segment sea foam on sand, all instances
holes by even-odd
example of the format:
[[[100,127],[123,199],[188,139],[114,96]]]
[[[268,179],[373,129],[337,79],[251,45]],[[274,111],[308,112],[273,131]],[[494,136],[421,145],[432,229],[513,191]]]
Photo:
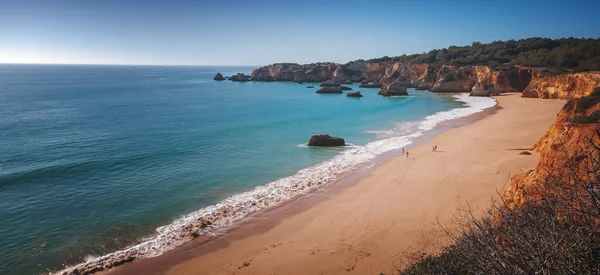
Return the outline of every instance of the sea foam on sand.
[[[362,146],[354,146],[343,151],[332,159],[301,170],[295,174],[255,188],[249,191],[232,196],[216,204],[185,215],[164,226],[157,228],[156,234],[142,243],[96,258],[88,258],[85,262],[58,272],[55,274],[75,274],[87,271],[98,271],[107,269],[138,258],[146,258],[158,256],[203,234],[213,234],[222,230],[252,213],[281,203],[301,194],[309,192],[332,180],[339,174],[356,169],[359,165],[374,159],[384,153],[400,149],[409,145],[416,139],[442,122],[469,116],[496,105],[496,100],[486,97],[469,97],[467,93],[453,96],[456,100],[464,102],[465,106],[447,111],[439,112],[429,116],[417,123],[412,122],[405,125],[401,132],[410,133],[397,136],[393,136],[393,132],[387,130],[380,133],[388,137],[374,141]]]

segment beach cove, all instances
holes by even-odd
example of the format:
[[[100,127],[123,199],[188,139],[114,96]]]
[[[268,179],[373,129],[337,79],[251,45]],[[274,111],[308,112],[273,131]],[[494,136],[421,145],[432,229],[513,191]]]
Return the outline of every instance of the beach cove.
[[[457,213],[470,207],[477,214],[488,209],[492,199],[497,197],[512,176],[535,168],[539,155],[520,155],[521,150],[531,147],[554,121],[557,113],[566,101],[521,98],[519,94],[504,94],[497,97],[498,109],[487,116],[470,124],[443,132],[423,144],[409,150],[410,156],[395,157],[377,166],[367,175],[344,187],[314,192],[315,196],[305,196],[281,207],[251,215],[245,224],[207,242],[198,239],[156,258],[144,259],[113,269],[105,274],[317,274],[391,274],[400,267],[407,252],[433,244],[437,248],[445,240],[436,236],[441,224],[448,224]],[[438,152],[432,152],[432,145],[438,145]]]

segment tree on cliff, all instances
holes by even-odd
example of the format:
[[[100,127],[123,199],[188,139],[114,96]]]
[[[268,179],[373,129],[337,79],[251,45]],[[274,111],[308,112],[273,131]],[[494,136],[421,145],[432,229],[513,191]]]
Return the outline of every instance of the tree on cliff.
[[[518,40],[496,41],[489,43],[474,42],[469,46],[451,46],[447,48],[434,50],[421,54],[404,55],[391,58],[387,56],[366,61],[371,62],[399,61],[413,63],[433,63],[463,65],[499,65],[507,63],[518,65],[534,67],[555,67],[580,71],[600,70],[600,39],[580,39],[571,37],[553,40],[548,38],[531,38]]]

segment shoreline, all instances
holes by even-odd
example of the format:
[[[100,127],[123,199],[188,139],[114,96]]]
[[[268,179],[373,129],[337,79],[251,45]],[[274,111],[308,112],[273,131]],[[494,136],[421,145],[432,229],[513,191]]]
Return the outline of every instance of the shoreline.
[[[154,259],[196,240],[216,235],[220,235],[241,224],[255,213],[268,208],[278,208],[287,201],[330,185],[336,185],[351,176],[353,182],[357,182],[359,178],[367,175],[376,165],[391,157],[403,147],[409,148],[434,137],[436,133],[471,122],[470,116],[485,114],[487,110],[496,108],[496,101],[488,98],[473,98],[463,93],[443,95],[464,103],[463,108],[456,108],[431,114],[419,122],[418,127],[408,134],[376,140],[359,147],[338,155],[332,159],[304,169],[291,176],[257,187],[252,190],[232,196],[216,204],[185,215],[169,224],[158,228],[156,234],[137,244],[55,272],[55,274],[68,274],[80,272],[105,272],[132,261],[137,262],[146,259]],[[274,193],[272,187],[279,191]]]
[[[235,229],[211,242],[200,245],[196,240],[155,258],[141,259],[111,270],[103,274],[130,274],[134,273],[157,274],[217,274],[322,273],[332,274],[353,272],[357,274],[394,271],[401,263],[401,254],[421,244],[435,228],[436,218],[445,224],[466,200],[479,212],[489,207],[489,198],[495,197],[495,191],[501,191],[510,176],[537,165],[539,155],[521,156],[513,148],[529,148],[554,121],[556,114],[565,101],[557,100],[523,99],[515,95],[497,96],[498,106],[494,112],[469,124],[445,131],[411,149],[411,158],[393,157],[378,164],[366,176],[351,184],[339,184],[316,190],[307,195],[269,210],[253,214],[240,225],[241,230]],[[430,143],[439,145],[441,152],[431,153]],[[461,149],[461,157],[441,151]],[[520,125],[501,124],[508,118]],[[433,165],[438,169],[429,170]],[[524,103],[529,108],[521,108]],[[481,145],[486,150],[478,150]],[[374,187],[378,182],[383,185]]]
[[[354,169],[336,175],[335,179],[318,188],[296,196],[291,199],[255,212],[225,228],[219,235],[204,234],[170,251],[155,257],[138,259],[110,269],[101,271],[97,274],[131,274],[135,273],[152,274],[163,274],[176,263],[195,258],[205,254],[218,251],[229,246],[230,241],[240,240],[263,233],[276,226],[283,219],[303,212],[318,204],[328,200],[356,184],[367,177],[379,166],[395,158],[404,157],[398,149],[384,153],[369,161],[360,164]],[[501,109],[497,102],[494,106],[467,116],[444,121],[436,125],[433,129],[425,131],[422,136],[417,137],[406,147],[407,151],[413,148],[421,146],[432,140],[438,135],[446,131],[476,122],[496,113]]]

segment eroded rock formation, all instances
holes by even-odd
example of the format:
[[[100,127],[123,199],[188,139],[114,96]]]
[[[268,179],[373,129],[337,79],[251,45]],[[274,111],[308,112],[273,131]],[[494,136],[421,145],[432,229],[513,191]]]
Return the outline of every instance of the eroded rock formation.
[[[472,92],[475,87],[474,95],[491,94],[505,92],[522,92],[537,75],[536,71],[532,69],[513,66],[503,66],[495,68],[484,66],[462,66],[439,64],[415,64],[391,61],[381,62],[369,62],[361,61],[344,64],[328,63],[316,63],[303,65],[292,63],[277,63],[254,70],[252,74],[252,80],[265,81],[325,82],[329,80],[337,84],[347,84],[357,82],[362,82],[360,86],[366,88],[379,88],[387,84],[394,82],[406,87],[435,92]]]
[[[577,180],[587,180],[586,164],[589,159],[590,140],[600,145],[600,139],[596,132],[599,128],[600,118],[600,87],[590,96],[570,100],[558,114],[556,123],[549,128],[544,136],[535,144],[534,150],[540,152],[540,160],[535,170],[513,177],[509,185],[503,194],[503,198],[508,206],[521,205],[527,202],[543,199],[544,195],[553,184],[571,185]]]
[[[234,75],[229,78],[229,80],[239,82],[246,82],[251,80],[250,77],[242,73],[237,73],[239,74]]]
[[[322,86],[321,88],[316,91],[316,93],[343,93],[342,88],[339,86]]]
[[[349,92],[347,93],[347,97],[363,97],[363,95],[359,92],[361,91],[357,91],[353,92]]]
[[[225,79],[221,73],[217,73],[214,77],[213,79],[219,81],[225,80]]]
[[[527,88],[523,92],[522,97],[563,99],[579,98],[590,94],[594,88],[600,86],[600,72],[586,72],[584,73],[574,73],[550,76],[544,76],[533,79]]]
[[[401,82],[392,82],[382,86],[381,90],[377,93],[380,95],[385,96],[404,96],[408,95],[406,86]]]
[[[321,134],[317,135],[313,135],[310,139],[307,145],[310,146],[322,146],[326,147],[337,146],[345,146],[345,142],[343,138],[335,137],[333,137],[327,134]]]

